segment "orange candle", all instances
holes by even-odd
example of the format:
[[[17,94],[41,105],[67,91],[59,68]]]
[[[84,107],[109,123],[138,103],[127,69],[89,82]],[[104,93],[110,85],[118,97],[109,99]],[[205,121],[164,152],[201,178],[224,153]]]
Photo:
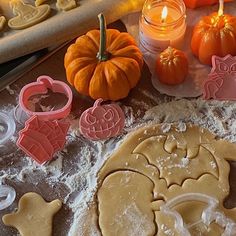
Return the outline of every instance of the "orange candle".
[[[218,13],[212,13],[211,15],[203,17],[194,28],[193,34],[191,42],[191,48],[194,55],[198,57],[201,63],[211,65],[211,60],[213,55],[219,56],[223,57],[229,54],[236,56],[236,17],[230,15],[224,14],[223,8],[224,4],[224,0],[220,0],[220,7]]]
[[[195,8],[204,6],[209,5],[215,4],[219,2],[218,0],[184,0],[185,3],[188,8]],[[225,2],[230,2],[233,0],[225,0]]]

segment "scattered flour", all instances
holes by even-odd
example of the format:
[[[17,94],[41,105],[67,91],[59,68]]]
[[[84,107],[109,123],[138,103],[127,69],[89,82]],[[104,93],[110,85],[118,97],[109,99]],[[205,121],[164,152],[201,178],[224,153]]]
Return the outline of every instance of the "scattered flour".
[[[208,129],[213,132],[219,137],[235,142],[236,140],[236,102],[205,101],[201,99],[186,100],[182,99],[159,104],[153,107],[146,103],[138,101],[134,101],[134,105],[143,106],[146,110],[144,117],[140,117],[141,112],[134,111],[132,107],[122,106],[126,115],[125,131],[124,135],[106,141],[96,142],[91,142],[83,138],[78,131],[78,118],[71,116],[67,119],[71,124],[71,128],[67,138],[66,149],[58,153],[54,160],[44,165],[38,165],[28,157],[24,158],[24,154],[15,147],[13,154],[2,154],[2,149],[0,159],[4,160],[12,157],[13,164],[0,171],[0,183],[9,180],[24,182],[30,175],[36,171],[40,172],[47,176],[44,180],[53,185],[56,181],[66,186],[67,192],[63,202],[68,205],[74,213],[74,216],[68,236],[78,236],[79,229],[84,225],[90,225],[89,222],[94,226],[97,219],[94,219],[94,211],[91,207],[90,203],[93,199],[97,184],[97,173],[112,152],[117,149],[127,133],[141,126],[154,123],[164,123],[162,129],[167,132],[170,127],[170,123],[177,122],[179,132],[184,132],[186,129],[186,123],[192,123]],[[95,236],[100,235],[96,227],[87,227],[88,235]],[[10,113],[13,107],[10,106],[0,109]],[[180,163],[181,167],[188,165],[185,159]],[[166,229],[164,234],[172,236],[171,232]],[[13,138],[14,142],[17,137],[16,135]],[[17,165],[21,166],[20,170]]]

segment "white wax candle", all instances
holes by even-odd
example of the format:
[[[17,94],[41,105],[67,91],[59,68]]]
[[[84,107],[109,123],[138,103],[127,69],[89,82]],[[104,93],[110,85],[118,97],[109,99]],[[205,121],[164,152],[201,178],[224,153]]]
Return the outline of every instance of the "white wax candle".
[[[176,48],[180,48],[182,44],[184,37],[186,29],[185,17],[183,17],[183,13],[176,8],[171,6],[167,6],[168,12],[166,19],[163,20],[162,17],[163,5],[158,5],[147,10],[146,14],[141,16],[140,23],[140,44],[145,48],[150,51],[161,51],[165,49],[169,46],[175,47]]]

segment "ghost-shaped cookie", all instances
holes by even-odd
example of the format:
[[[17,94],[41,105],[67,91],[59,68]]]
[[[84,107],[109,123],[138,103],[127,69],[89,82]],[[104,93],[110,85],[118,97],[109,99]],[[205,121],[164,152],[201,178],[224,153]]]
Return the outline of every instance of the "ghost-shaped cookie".
[[[21,236],[51,236],[52,232],[52,223],[53,217],[60,209],[63,203],[59,200],[55,200],[51,202],[47,202],[37,193],[30,192],[23,195],[20,200],[18,206],[18,210],[14,213],[8,214],[3,216],[2,220],[5,225],[15,227],[19,232]]]

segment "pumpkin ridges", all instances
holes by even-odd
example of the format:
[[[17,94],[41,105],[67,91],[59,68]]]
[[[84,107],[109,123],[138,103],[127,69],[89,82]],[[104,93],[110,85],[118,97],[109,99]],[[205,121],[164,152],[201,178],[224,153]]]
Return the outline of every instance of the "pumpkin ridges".
[[[105,64],[108,62],[101,62],[99,63],[98,63],[91,78],[89,86],[89,95],[94,99],[102,98],[105,100],[109,100],[108,87],[106,78],[104,70],[105,70]]]
[[[88,32],[87,31],[86,36],[88,36],[90,38],[97,47],[98,48],[99,48],[100,36],[100,31],[98,30],[92,30]]]
[[[141,76],[141,71],[139,65],[137,61],[131,58],[122,58],[117,57],[110,60],[111,64],[112,63],[120,69],[124,74],[126,78],[129,83],[130,88],[134,88],[138,82]]]
[[[225,56],[229,54],[236,54],[236,43],[235,36],[232,31],[229,30],[225,28],[226,29],[222,29],[221,34],[221,47],[222,55],[220,56]],[[227,44],[226,45],[222,39],[227,40]],[[223,33],[223,38],[222,36]]]
[[[210,30],[206,32],[202,39],[199,49],[199,61],[205,64],[211,65],[211,58],[214,54],[215,55],[221,56],[220,47],[221,43],[220,34],[216,32],[213,31],[215,30]],[[208,53],[206,54],[205,52],[207,51]],[[210,55],[212,56],[209,56]]]
[[[90,81],[92,79],[90,79],[94,73],[95,69],[97,64],[95,62],[94,64],[90,64],[83,68],[79,70],[76,74],[74,78],[74,85],[77,91],[84,95],[89,95],[89,91]]]
[[[105,19],[103,15],[99,13],[100,29],[102,30],[95,30],[88,32],[82,40],[78,39],[75,44],[77,46],[71,46],[66,53],[64,62],[67,75],[67,80],[72,84],[76,84],[76,88],[80,93],[89,94],[93,99],[102,98],[105,100],[111,99],[112,100],[117,100],[123,98],[128,95],[129,89],[136,84],[140,76],[140,72],[143,62],[141,53],[135,43],[133,38],[128,33],[120,33],[119,31],[111,29],[105,31]],[[127,72],[124,66],[117,66],[109,61],[118,57],[119,57],[119,60],[129,61],[130,64],[127,68]],[[79,58],[84,56],[83,50],[85,51],[85,56],[91,59],[91,61],[80,66],[74,65],[77,63],[81,64]],[[111,54],[113,53],[118,53],[114,50],[112,52],[106,49],[112,44],[114,48],[120,49],[119,56]],[[89,49],[84,49],[87,43],[85,39],[86,37],[91,41]],[[85,76],[87,80],[85,82],[79,77]],[[134,78],[132,78],[128,75],[131,71]],[[92,63],[95,65],[90,67],[88,63]],[[133,68],[129,70],[129,66]],[[89,78],[90,79],[89,86],[88,84]],[[79,84],[81,83],[85,83],[84,85]],[[84,65],[85,70],[82,69]],[[101,42],[99,41],[101,36]],[[120,40],[123,42],[118,42]],[[123,47],[125,46],[123,51]]]
[[[137,61],[141,70],[142,67],[143,65],[143,59],[142,54],[137,47],[138,46],[132,45],[131,45],[126,47],[113,52],[112,56],[113,58],[116,57],[122,57],[131,58]]]
[[[195,28],[193,33],[194,37],[192,37],[191,44],[191,48],[194,55],[197,56],[199,55],[199,51],[200,45],[202,41],[202,37],[203,39],[205,32],[209,29],[205,29],[209,27],[199,28],[201,27],[197,27]]]
[[[72,44],[67,50],[67,52],[64,59],[64,64],[66,68],[73,60],[79,57],[91,57],[94,53],[94,57],[96,57],[96,55],[95,51],[97,50],[87,37],[86,42],[86,43],[87,44],[83,45],[85,42],[84,43],[85,38],[84,38],[79,42],[75,44]],[[84,46],[81,46],[82,45]]]
[[[84,58],[77,58],[71,62],[71,63],[67,65],[66,72],[67,79],[70,84],[73,85],[74,85],[74,81],[76,73],[84,67],[85,67],[89,64],[93,63],[93,61],[95,65],[96,64],[95,60],[90,58],[82,57]]]
[[[111,44],[107,46],[107,50],[113,54],[113,51],[116,51],[122,48],[124,48],[130,45],[134,45],[136,46],[135,40],[127,33],[122,32],[122,34],[121,32],[117,38],[116,36],[116,38]]]
[[[124,98],[127,96],[130,90],[130,85],[126,76],[124,72],[121,70],[115,65],[109,61],[107,61],[104,67],[104,73],[106,78],[109,97],[110,100],[116,100]]]

